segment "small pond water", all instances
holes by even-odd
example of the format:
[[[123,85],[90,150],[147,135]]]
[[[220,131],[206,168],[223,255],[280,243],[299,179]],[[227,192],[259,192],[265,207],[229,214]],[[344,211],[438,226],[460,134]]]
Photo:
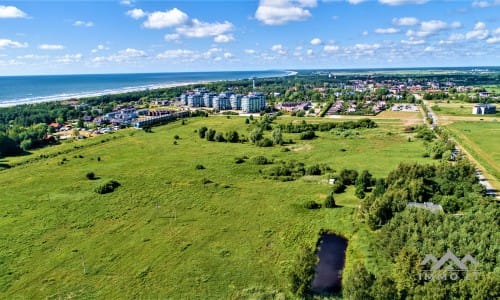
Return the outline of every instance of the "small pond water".
[[[317,254],[319,258],[311,288],[314,293],[334,293],[339,292],[341,288],[342,272],[345,260],[345,253],[348,243],[348,241],[342,237],[334,234],[323,234],[319,241]]]

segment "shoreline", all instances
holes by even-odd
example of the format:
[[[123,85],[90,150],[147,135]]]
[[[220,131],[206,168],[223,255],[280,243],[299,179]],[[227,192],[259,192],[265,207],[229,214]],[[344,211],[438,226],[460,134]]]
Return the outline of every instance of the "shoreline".
[[[206,84],[218,82],[244,80],[247,78],[242,78],[238,79],[206,80],[171,83],[146,85],[113,89],[109,89],[100,91],[93,91],[77,93],[60,94],[51,96],[46,96],[13,100],[7,100],[0,103],[0,108],[11,107],[21,105],[28,105],[41,103],[65,101],[73,99],[79,99],[91,97],[96,97],[108,95],[114,95],[150,90],[154,90],[166,88],[180,87],[197,84]],[[297,71],[285,70],[283,75],[256,77],[254,78],[267,78],[293,76],[299,73]]]

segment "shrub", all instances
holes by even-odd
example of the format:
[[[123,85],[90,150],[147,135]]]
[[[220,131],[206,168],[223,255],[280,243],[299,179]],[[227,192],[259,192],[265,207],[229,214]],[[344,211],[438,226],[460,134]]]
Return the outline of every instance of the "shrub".
[[[239,135],[237,131],[230,131],[226,133],[226,140],[231,143],[237,143],[239,140]]]
[[[334,184],[333,187],[332,191],[337,194],[345,192],[346,186],[342,181],[343,180],[337,179]]]
[[[177,140],[180,138],[179,135],[174,135],[174,139]]]
[[[236,164],[240,164],[245,162],[245,159],[241,157],[235,157],[235,162]]]
[[[202,180],[202,184],[209,184],[213,182],[211,180],[207,178],[203,178]]]
[[[208,141],[214,141],[214,139],[216,132],[214,129],[208,129],[205,136]]]
[[[273,145],[273,141],[268,138],[264,138],[263,140],[259,140],[257,143],[257,146],[262,147],[272,147]]]
[[[95,174],[94,172],[89,172],[86,174],[86,178],[90,180],[94,180],[96,179]]]
[[[222,133],[219,132],[215,134],[214,140],[217,142],[224,142],[226,141]]]
[[[252,163],[258,165],[265,165],[271,162],[265,157],[263,156],[254,156],[256,157],[252,157],[251,160]]]
[[[303,208],[310,209],[317,209],[321,208],[321,205],[312,200],[308,200],[310,201],[306,201],[303,206],[305,207]]]
[[[336,204],[334,198],[332,194],[331,194],[327,196],[324,203],[324,207],[329,208],[335,208],[336,206]]]
[[[197,164],[195,167],[196,170],[202,170],[206,168],[202,165],[201,164]]]
[[[310,140],[316,137],[316,135],[314,131],[310,130],[311,131],[302,132],[300,135],[300,139],[303,140]]]
[[[114,180],[110,180],[104,184],[100,185],[99,186],[95,188],[95,192],[99,194],[104,194],[113,192],[115,189],[121,185],[120,183]]]
[[[204,137],[205,139],[205,135],[208,129],[208,128],[204,126],[202,127],[198,130],[198,133],[199,137],[203,139]]]

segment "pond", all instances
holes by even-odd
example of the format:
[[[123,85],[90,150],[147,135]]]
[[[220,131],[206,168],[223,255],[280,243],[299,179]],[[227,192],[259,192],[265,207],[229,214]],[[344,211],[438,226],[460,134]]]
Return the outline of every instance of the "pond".
[[[318,244],[318,251],[317,253],[319,261],[316,267],[315,275],[312,284],[312,291],[315,293],[335,293],[341,290],[342,271],[344,267],[345,257],[345,253],[348,242],[345,238],[334,234],[322,234]]]

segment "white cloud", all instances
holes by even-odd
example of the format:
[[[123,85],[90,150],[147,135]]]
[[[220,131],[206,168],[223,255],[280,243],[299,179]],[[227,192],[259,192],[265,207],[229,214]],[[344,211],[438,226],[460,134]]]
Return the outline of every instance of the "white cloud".
[[[157,57],[159,59],[172,59],[191,58],[195,53],[195,52],[190,50],[180,49],[177,49],[173,50],[167,50],[162,53],[158,54]]]
[[[62,45],[54,44],[42,44],[37,47],[41,50],[62,50],[66,48]]]
[[[376,44],[355,44],[354,49],[362,51],[368,51],[375,50],[380,48],[380,44],[374,43]]]
[[[26,18],[27,16],[27,14],[21,10],[14,6],[6,6],[0,5],[0,19],[5,18]]]
[[[283,45],[279,44],[278,44],[271,46],[271,50],[281,55],[285,55],[287,54],[287,50],[285,49]]]
[[[7,47],[12,48],[24,48],[28,47],[28,44],[26,43],[22,43],[8,39],[0,39],[0,49],[7,48]]]
[[[481,40],[487,38],[489,34],[489,32],[486,28],[486,24],[482,22],[477,22],[474,27],[473,30],[466,33],[466,38],[467,40],[472,39],[477,39]]]
[[[450,24],[451,29],[452,28],[459,28],[463,25],[459,22],[457,21],[453,22]]]
[[[401,30],[394,28],[376,28],[374,32],[378,34],[394,34],[399,32]]]
[[[348,3],[355,5],[359,4],[368,0],[347,0]]]
[[[428,2],[430,0],[379,0],[380,3],[393,6],[411,4],[424,4]]]
[[[32,60],[37,60],[46,59],[49,57],[45,55],[27,54],[29,55],[18,56],[15,58],[19,59]]]
[[[363,36],[367,36],[369,34],[368,31],[363,31],[362,34]]]
[[[490,44],[499,43],[500,41],[500,35],[498,36],[491,37],[486,40],[486,42]]]
[[[260,0],[259,5],[255,13],[255,18],[263,23],[267,25],[280,25],[285,24],[291,21],[303,21],[313,16],[307,8],[314,7],[318,4],[316,0]]]
[[[424,21],[420,23],[420,28],[416,31],[412,30],[408,30],[406,34],[406,35],[410,37],[414,36],[421,37],[426,37],[432,35],[438,34],[439,32],[450,28],[450,27],[446,22],[439,20],[432,20],[428,21]],[[456,28],[456,26],[460,26],[462,25],[458,22],[454,22],[451,26],[451,27]]]
[[[175,33],[173,34],[166,34],[164,38],[166,39],[164,40],[171,41],[175,41],[179,39],[180,37],[180,35]]]
[[[144,27],[154,29],[160,29],[169,27],[173,27],[185,24],[189,19],[187,14],[176,8],[166,11],[157,11],[149,14],[147,20],[143,23]]]
[[[252,49],[246,49],[243,51],[247,54],[251,55],[255,55],[257,52],[256,50]]]
[[[109,48],[104,45],[100,44],[98,45],[97,46],[97,47],[91,50],[91,53],[96,53],[100,51],[107,50],[109,50]]]
[[[128,6],[130,6],[134,4],[135,0],[121,0],[120,3],[120,4]]]
[[[307,53],[308,56],[313,56],[314,55],[314,51],[312,49],[308,49],[306,53]]]
[[[134,19],[140,19],[148,15],[147,14],[147,13],[141,9],[136,8],[131,10],[130,10],[126,12],[126,15],[129,16]]]
[[[83,58],[83,55],[79,53],[77,54],[67,54],[63,56],[56,59],[55,62],[59,63],[68,64],[78,62]]]
[[[225,52],[224,54],[224,58],[229,59],[234,57],[234,55],[233,54],[229,52]]]
[[[472,7],[481,8],[488,8],[488,7],[500,5],[500,0],[486,1],[477,1],[477,0],[472,2]]]
[[[336,52],[336,51],[340,50],[340,47],[336,45],[326,45],[323,47],[323,51],[328,53],[332,52]]]
[[[229,22],[225,21],[224,23],[208,23],[202,22],[194,18],[190,25],[186,25],[176,28],[176,32],[181,35],[192,38],[201,38],[206,37],[217,36],[222,35],[233,29],[233,24]]]
[[[94,23],[89,21],[85,22],[87,21],[82,21],[78,20],[73,23],[73,26],[80,27],[93,27],[94,25]]]
[[[413,17],[404,17],[400,18],[393,18],[392,23],[397,26],[413,26],[418,24],[419,22],[419,20],[417,18]]]
[[[234,40],[234,37],[232,35],[228,35],[222,34],[221,35],[217,35],[214,39],[214,42],[219,43],[226,43],[230,42]]]
[[[321,45],[322,43],[321,39],[317,38],[313,38],[310,42],[311,45]]]
[[[128,49],[121,50],[116,53],[116,54],[105,57],[97,57],[93,59],[93,62],[99,63],[104,62],[113,62],[118,63],[127,62],[131,62],[135,61],[139,58],[147,57],[147,55],[145,51],[140,50],[132,48],[126,48]]]
[[[412,37],[411,37],[407,40],[401,40],[401,43],[404,44],[411,45],[415,45],[424,44],[425,42],[425,40],[419,39],[420,40],[415,39]]]

